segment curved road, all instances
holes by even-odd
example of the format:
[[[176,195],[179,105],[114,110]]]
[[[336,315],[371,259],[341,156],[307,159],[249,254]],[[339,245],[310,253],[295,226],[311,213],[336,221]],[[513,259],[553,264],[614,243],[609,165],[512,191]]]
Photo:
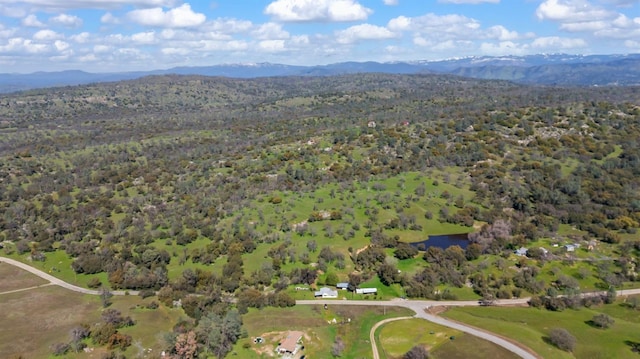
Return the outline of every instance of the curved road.
[[[26,264],[13,259],[2,257],[0,255],[0,262],[4,262],[13,265],[31,273],[44,279],[49,281],[52,284],[57,285],[70,290],[81,293],[86,294],[95,295],[99,295],[102,293],[97,290],[92,290],[84,288],[68,283],[45,272]],[[111,291],[111,294],[116,295],[124,295],[128,294],[132,295],[136,295],[140,292],[136,291],[121,291]]]
[[[379,353],[376,345],[375,336],[375,332],[380,326],[385,324],[389,322],[400,320],[410,319],[413,317],[394,317],[396,318],[391,318],[385,319],[377,323],[371,328],[370,333],[370,340],[372,347],[373,355],[373,359],[379,359]]]
[[[539,357],[529,350],[494,334],[441,317],[427,313],[426,309],[432,306],[481,306],[479,301],[444,301],[410,300],[375,301],[371,300],[297,300],[296,305],[349,305],[372,306],[395,306],[407,308],[415,312],[415,317],[420,318],[476,336],[496,344],[526,359],[538,359]],[[13,265],[49,281],[50,283],[76,292],[93,295],[101,295],[100,291],[88,289],[73,285],[40,270],[18,261],[0,256],[0,261]],[[498,306],[519,305],[526,304],[531,298],[518,298],[516,299],[497,300],[492,304]],[[640,294],[640,289],[617,290],[618,295],[629,295]],[[112,291],[112,295],[137,295],[139,291]],[[376,357],[378,352],[372,336],[372,345]],[[601,294],[605,292],[595,292],[593,293],[584,293],[585,296]],[[369,335],[373,336],[377,327],[374,327]],[[375,324],[382,325],[385,321]],[[391,318],[397,321],[398,318]]]

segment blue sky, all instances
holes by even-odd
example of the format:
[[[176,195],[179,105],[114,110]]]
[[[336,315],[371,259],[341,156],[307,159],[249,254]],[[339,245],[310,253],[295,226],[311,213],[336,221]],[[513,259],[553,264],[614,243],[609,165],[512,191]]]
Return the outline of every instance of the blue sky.
[[[346,61],[402,61],[435,60],[472,56],[494,56],[548,53],[591,54],[640,53],[640,0],[263,0],[219,0],[215,1],[149,0],[0,0],[0,73],[22,73],[71,69],[99,72],[163,69],[178,66],[202,66],[227,63],[252,63],[267,62],[301,65],[325,64]]]

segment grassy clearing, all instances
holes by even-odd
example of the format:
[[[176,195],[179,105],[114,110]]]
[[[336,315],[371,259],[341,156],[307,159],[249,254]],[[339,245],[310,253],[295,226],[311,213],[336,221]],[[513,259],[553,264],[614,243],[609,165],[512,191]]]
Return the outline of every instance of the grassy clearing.
[[[632,352],[629,342],[638,342],[636,334],[640,321],[640,312],[631,309],[623,303],[617,303],[589,309],[585,308],[578,310],[567,310],[560,312],[554,312],[530,308],[455,308],[443,314],[447,317],[498,333],[522,343],[532,349],[545,358],[637,358],[638,354]],[[572,354],[557,349],[548,343],[548,334],[550,330],[557,327],[567,329],[577,340],[576,351]],[[593,316],[604,312],[615,319],[615,323],[610,329],[602,330],[588,324]]]
[[[3,278],[0,282],[0,292],[2,292],[32,287],[48,283],[47,281],[30,273],[9,264],[1,262],[0,265],[0,278]]]
[[[387,323],[378,330],[377,337],[384,358],[396,358],[400,357],[416,345],[422,345],[427,348],[433,358],[439,359],[462,358],[477,358],[510,359],[517,358],[516,355],[492,343],[461,332],[420,319],[411,319]]]
[[[410,310],[394,307],[369,307],[341,306],[337,304],[328,306],[326,310],[321,306],[297,306],[289,308],[265,308],[261,310],[252,309],[243,318],[243,322],[248,334],[247,338],[241,339],[233,349],[240,358],[270,358],[279,340],[286,331],[295,330],[304,332],[305,356],[317,358],[326,358],[331,357],[330,351],[336,337],[340,336],[345,344],[345,348],[342,357],[347,358],[365,358],[371,356],[371,345],[369,341],[369,331],[374,324],[383,319],[393,317],[411,315]],[[254,343],[253,339],[258,336],[264,337],[265,342],[261,344]]]
[[[48,286],[26,291],[0,295],[0,305],[2,309],[0,316],[0,358],[11,358],[21,355],[25,358],[47,358],[51,352],[50,347],[54,344],[68,341],[70,329],[84,323],[91,325],[99,321],[102,309],[98,296],[82,295],[57,286]],[[123,353],[128,357],[139,357],[145,350],[152,349],[151,352],[160,352],[163,348],[163,332],[169,332],[183,314],[182,310],[168,308],[161,306],[155,310],[142,309],[148,302],[158,299],[152,298],[142,299],[136,296],[120,296],[112,298],[111,308],[121,311],[124,316],[131,316],[137,325],[121,329],[122,333],[131,335],[133,344]],[[106,352],[104,348],[96,348],[93,354],[81,353],[77,354],[73,353],[67,354],[64,358],[81,358],[100,357],[100,353]],[[7,270],[0,266],[2,273]],[[89,348],[94,346],[89,340]]]
[[[76,325],[83,323],[92,323],[98,321],[100,316],[100,303],[97,297],[77,294],[56,286],[49,286],[42,288],[0,296],[0,301],[2,308],[0,315],[0,357],[9,358],[21,355],[25,358],[46,358],[50,353],[49,347],[53,344],[69,340],[69,331]]]
[[[376,336],[381,350],[387,358],[394,358],[399,357],[411,349],[414,345],[423,345],[431,352],[439,346],[450,341],[451,336],[457,337],[461,335],[461,332],[420,319],[409,319],[391,322],[384,325],[377,331]]]

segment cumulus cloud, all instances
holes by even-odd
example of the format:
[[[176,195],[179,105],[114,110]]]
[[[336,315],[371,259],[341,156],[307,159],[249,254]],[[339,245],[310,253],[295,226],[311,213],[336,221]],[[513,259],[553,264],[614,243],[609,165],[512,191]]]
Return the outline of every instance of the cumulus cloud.
[[[120,23],[120,20],[111,13],[109,11],[102,16],[100,20],[102,23],[109,24],[116,24]]]
[[[388,39],[398,36],[386,28],[369,24],[362,24],[353,26],[341,31],[336,32],[337,42],[344,44],[354,43],[360,40],[379,40]]]
[[[61,14],[56,16],[49,19],[49,22],[53,24],[69,27],[78,27],[82,26],[83,22],[84,21],[80,18],[76,16],[64,14]]]
[[[282,29],[282,25],[274,23],[266,23],[259,26],[259,27],[250,33],[255,38],[260,40],[281,39],[286,39],[290,37],[290,34],[286,31]]]
[[[500,0],[438,0],[439,3],[443,3],[462,4],[474,4],[489,3],[493,3],[495,4],[500,3]]]
[[[83,32],[81,33],[70,36],[72,37],[69,38],[77,43],[84,43],[88,42],[91,36],[88,32]]]
[[[279,21],[290,22],[339,22],[365,20],[373,11],[363,6],[354,0],[276,0],[268,5],[263,12]]]
[[[536,16],[541,20],[548,20],[562,22],[572,22],[593,21],[607,19],[615,17],[615,13],[613,12],[591,4],[587,1],[581,0],[545,0],[540,4],[536,10]]]
[[[45,27],[45,24],[39,21],[36,15],[32,14],[30,14],[21,21],[21,25],[28,27]]]
[[[510,40],[516,40],[521,36],[515,31],[510,31],[501,25],[497,25],[489,28],[485,31],[487,37],[497,39],[501,41]]]
[[[522,48],[519,44],[511,41],[502,41],[498,43],[482,43],[480,46],[480,50],[483,55],[495,56],[512,55],[520,55],[525,54],[526,50]]]
[[[32,40],[19,37],[8,39],[5,45],[0,45],[0,52],[5,53],[16,53],[39,54],[44,53],[50,50],[48,44],[34,43]]]
[[[555,36],[549,37],[541,37],[534,40],[531,44],[532,47],[538,49],[569,49],[586,48],[588,43],[584,40],[579,38],[566,38]]]
[[[200,25],[204,23],[207,18],[204,14],[193,12],[189,4],[186,3],[176,8],[174,8],[165,12],[162,8],[156,8],[133,10],[127,14],[127,18],[136,23],[146,26],[171,27],[192,27]]]
[[[383,2],[385,5],[392,6],[398,5],[399,1],[397,0],[383,0]]]
[[[35,40],[44,41],[49,41],[59,39],[63,37],[61,34],[57,33],[54,31],[47,29],[45,30],[41,30],[37,32],[33,35],[33,39]]]
[[[270,52],[280,52],[285,50],[285,41],[283,40],[265,40],[259,42],[258,46],[261,51]]]
[[[68,43],[64,41],[60,40],[56,40],[54,43],[54,47],[59,51],[62,52],[69,49],[71,45]]]
[[[431,13],[418,17],[410,18],[402,16],[390,20],[387,27],[392,31],[410,31],[422,36],[426,36],[441,40],[474,38],[479,36],[480,23],[476,20],[462,15],[453,14],[447,15],[438,15]]]
[[[15,5],[17,3],[29,5],[35,8],[48,9],[112,9],[127,6],[132,6],[140,8],[157,7],[172,7],[179,3],[179,0],[63,0],[65,1],[57,0],[0,0],[0,9],[3,4]]]
[[[142,44],[152,44],[156,42],[156,39],[155,32],[151,31],[152,32],[144,32],[138,33],[131,35],[131,40],[137,43]]]

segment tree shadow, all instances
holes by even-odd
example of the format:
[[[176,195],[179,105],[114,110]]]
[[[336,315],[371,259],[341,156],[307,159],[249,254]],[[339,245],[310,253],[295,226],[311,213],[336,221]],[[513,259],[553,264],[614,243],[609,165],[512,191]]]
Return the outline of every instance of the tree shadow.
[[[624,344],[630,347],[632,352],[636,353],[640,353],[640,342],[636,342],[628,340],[626,340],[625,339]]]

